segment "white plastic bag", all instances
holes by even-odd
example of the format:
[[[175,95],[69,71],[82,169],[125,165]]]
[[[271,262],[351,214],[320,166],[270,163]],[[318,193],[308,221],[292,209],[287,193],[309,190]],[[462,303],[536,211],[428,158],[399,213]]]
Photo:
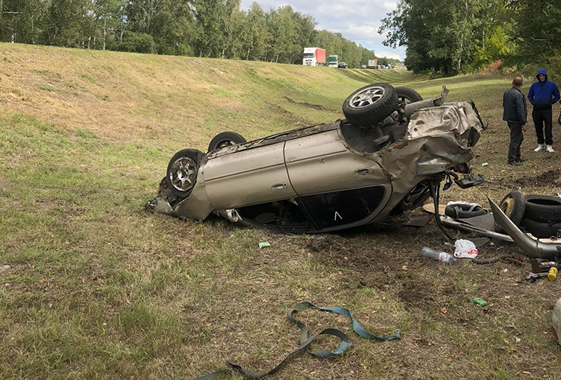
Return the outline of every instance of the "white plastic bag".
[[[478,251],[474,243],[471,241],[463,239],[459,239],[461,240],[456,240],[455,244],[455,248],[454,257],[459,258],[470,258],[472,259],[477,257]]]

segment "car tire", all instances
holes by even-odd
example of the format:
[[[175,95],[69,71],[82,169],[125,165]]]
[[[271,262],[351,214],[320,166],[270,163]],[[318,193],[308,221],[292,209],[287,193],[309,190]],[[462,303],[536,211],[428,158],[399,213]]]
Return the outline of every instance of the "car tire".
[[[524,218],[543,223],[554,223],[561,222],[561,198],[555,196],[533,195],[526,195],[526,206]]]
[[[520,226],[527,230],[526,231],[530,233],[537,238],[561,237],[561,223],[544,223],[529,219],[523,219]]]
[[[421,101],[423,100],[422,96],[417,92],[411,88],[407,87],[396,87],[395,89],[397,94],[398,100],[399,102],[408,103],[414,102]]]
[[[523,194],[517,191],[511,191],[500,201],[499,207],[505,214],[516,226],[520,226],[520,224],[523,218],[526,207],[526,202]],[[501,227],[495,224],[495,230],[501,232],[503,231]]]
[[[228,131],[220,133],[213,138],[209,144],[208,148],[208,152],[228,146],[236,145],[237,144],[246,142],[245,138],[239,134],[235,132]]]
[[[465,219],[483,215],[487,214],[487,210],[479,206],[471,204],[463,203],[453,203],[446,206],[445,211],[445,215],[451,218],[456,219]]]
[[[382,121],[398,109],[398,100],[396,91],[389,83],[374,83],[357,90],[347,97],[342,106],[343,112],[347,120],[353,125],[367,127]]]
[[[201,151],[194,149],[184,149],[174,154],[168,165],[166,173],[166,180],[171,191],[177,198],[186,198],[191,192],[196,182],[200,163],[204,155]]]

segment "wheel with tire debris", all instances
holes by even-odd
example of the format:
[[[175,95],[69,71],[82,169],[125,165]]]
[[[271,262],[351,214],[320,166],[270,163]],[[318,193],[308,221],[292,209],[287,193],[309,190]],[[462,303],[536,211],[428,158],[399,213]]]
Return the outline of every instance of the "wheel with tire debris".
[[[561,222],[561,198],[556,196],[534,195],[525,195],[526,207],[524,215],[524,218],[543,223],[556,223]]]
[[[561,223],[547,223],[539,222],[529,219],[523,219],[520,226],[527,230],[526,231],[530,233],[537,238],[561,237]]]
[[[382,121],[398,109],[398,98],[394,87],[387,83],[374,83],[359,89],[354,92],[344,101],[342,109],[347,120],[353,125],[367,127],[371,126]]]
[[[511,191],[500,201],[499,207],[505,214],[516,226],[520,226],[520,224],[523,218],[526,207],[526,202],[523,194],[517,191]],[[495,223],[495,230],[499,232],[503,232],[502,228]]]

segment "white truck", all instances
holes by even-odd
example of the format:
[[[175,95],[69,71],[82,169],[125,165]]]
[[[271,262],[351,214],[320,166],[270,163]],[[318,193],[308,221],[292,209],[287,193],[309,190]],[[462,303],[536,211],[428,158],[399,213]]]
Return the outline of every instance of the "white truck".
[[[326,51],[323,49],[315,47],[308,47],[304,48],[303,55],[303,65],[312,66],[325,66],[326,60]]]

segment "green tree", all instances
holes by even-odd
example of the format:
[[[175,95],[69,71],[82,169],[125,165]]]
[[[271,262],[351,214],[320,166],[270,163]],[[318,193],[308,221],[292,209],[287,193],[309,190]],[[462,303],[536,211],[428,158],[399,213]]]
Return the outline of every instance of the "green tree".
[[[515,60],[531,63],[542,63],[547,62],[552,58],[557,56],[561,50],[561,0],[538,0],[534,1],[524,0],[512,0],[509,4],[510,11],[517,13],[515,32],[517,47]]]
[[[268,60],[274,62],[291,63],[294,56],[301,47],[296,45],[297,36],[295,19],[293,17],[294,12],[290,6],[287,6],[276,9],[271,9],[268,15],[268,27],[272,38],[270,41],[268,52]]]
[[[374,51],[366,49],[367,48],[362,48],[361,51],[361,60],[360,64],[363,65],[367,65],[369,60],[372,60],[376,58]]]
[[[194,53],[193,44],[195,37],[195,23],[192,11],[188,0],[165,0],[157,10],[152,18],[148,32],[154,39],[158,54],[177,55],[191,55]]]
[[[386,39],[383,43],[387,46],[407,46],[407,54],[406,65],[416,72],[427,71],[439,72],[445,75],[451,75],[461,72],[464,64],[469,64],[473,61],[476,48],[480,42],[478,38],[483,24],[482,11],[486,2],[482,0],[401,0],[397,8],[383,19],[379,33],[385,33]]]
[[[0,41],[10,42],[29,43],[33,44],[38,43],[44,43],[41,37],[44,34],[47,11],[47,3],[42,0],[29,0],[25,1],[17,0],[0,0]]]
[[[229,24],[233,12],[239,8],[239,0],[193,0],[192,5],[194,12],[196,22],[195,43],[196,54],[200,56],[213,57],[219,57],[224,56],[232,39],[228,36],[233,34]]]
[[[245,18],[242,30],[239,35],[241,42],[241,47],[240,58],[243,58],[247,60],[265,60],[266,58],[268,42],[272,39],[267,24],[267,15],[258,4],[254,2],[252,5]]]
[[[48,43],[52,45],[72,47],[84,47],[85,35],[91,23],[91,14],[94,11],[90,0],[51,0],[48,11],[47,39]]]

